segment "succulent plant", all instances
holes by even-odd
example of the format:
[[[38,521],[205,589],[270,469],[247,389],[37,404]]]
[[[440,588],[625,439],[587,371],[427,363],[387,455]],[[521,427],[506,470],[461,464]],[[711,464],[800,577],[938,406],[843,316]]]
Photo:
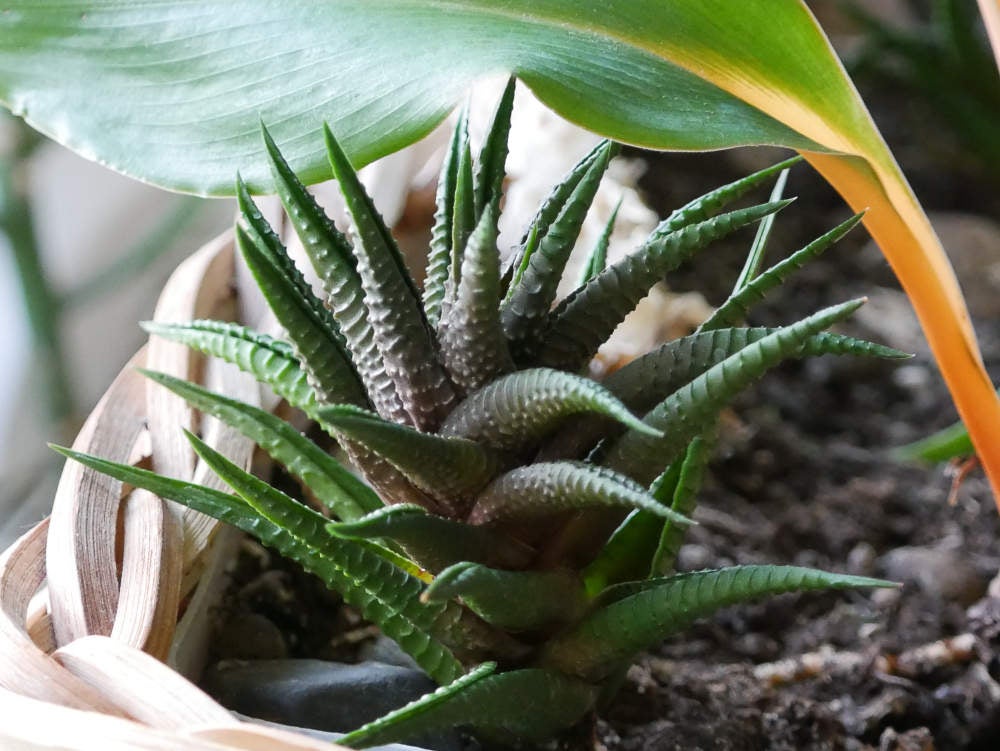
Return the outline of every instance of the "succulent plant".
[[[358,747],[401,739],[439,726],[466,725],[487,736],[541,740],[577,723],[612,694],[629,662],[643,649],[721,607],[766,595],[813,589],[883,586],[886,582],[789,566],[745,566],[676,574],[672,569],[714,439],[717,414],[735,395],[784,359],[832,353],[897,358],[899,351],[826,331],[861,305],[860,299],[829,308],[782,328],[737,326],[750,307],[803,263],[825,250],[860,221],[853,217],[770,269],[758,272],[771,217],[788,203],[776,188],[769,203],[724,211],[728,204],[787,170],[791,159],[713,191],[672,213],[632,254],[607,266],[605,231],[575,292],[557,302],[557,287],[591,201],[617,146],[605,141],[580,161],[542,204],[508,263],[502,267],[496,239],[514,87],[504,94],[477,160],[473,160],[464,116],[455,130],[442,171],[424,289],[418,290],[394,241],[332,133],[325,131],[329,160],[354,224],[352,240],[334,226],[287,165],[265,129],[264,135],[280,197],[324,288],[325,299],[318,299],[239,181],[239,248],[289,339],[285,342],[216,320],[147,325],[148,330],[240,366],[308,416],[338,442],[363,479],[275,415],[159,373],[147,376],[250,437],[304,486],[322,509],[295,499],[236,466],[193,435],[188,436],[197,454],[234,490],[233,495],[61,449],[84,464],[235,525],[317,574],[399,645],[442,686],[438,691],[348,735],[343,742]],[[642,355],[599,383],[581,374],[603,341],[664,275],[711,242],[763,219],[753,250],[733,294],[699,330]]]

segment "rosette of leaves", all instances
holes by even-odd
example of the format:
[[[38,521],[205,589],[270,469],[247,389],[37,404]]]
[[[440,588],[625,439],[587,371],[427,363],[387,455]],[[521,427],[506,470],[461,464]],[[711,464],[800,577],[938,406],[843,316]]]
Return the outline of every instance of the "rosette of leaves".
[[[353,222],[353,238],[335,227],[292,172],[265,130],[264,135],[280,197],[324,288],[317,298],[239,181],[238,247],[288,337],[284,342],[226,322],[204,321],[148,326],[149,331],[226,360],[254,375],[335,439],[364,482],[316,444],[272,414],[162,374],[147,376],[250,437],[307,489],[312,506],[247,473],[191,434],[193,449],[234,491],[229,494],[62,449],[77,461],[237,526],[315,573],[404,649],[442,688],[348,735],[343,742],[358,747],[400,740],[438,727],[464,725],[486,736],[538,742],[572,726],[610,696],[631,660],[645,648],[721,607],[772,594],[815,589],[883,586],[886,582],[789,566],[745,566],[676,574],[673,566],[713,440],[716,417],[734,396],[784,359],[826,354],[900,358],[901,352],[826,331],[863,303],[848,301],[781,328],[738,326],[751,304],[858,224],[853,217],[770,269],[758,271],[771,218],[787,204],[778,186],[767,203],[731,209],[736,199],[784,172],[790,160],[718,189],[673,212],[633,253],[610,265],[605,259],[610,223],[588,260],[578,288],[559,302],[555,293],[587,211],[616,146],[604,141],[580,161],[539,208],[508,263],[501,265],[497,235],[513,90],[508,87],[477,159],[473,160],[464,116],[454,132],[441,176],[424,288],[418,290],[394,241],[332,133],[325,131],[329,159]],[[762,223],[733,295],[694,334],[666,343],[598,383],[580,374],[618,324],[666,273],[709,244],[753,223]]]

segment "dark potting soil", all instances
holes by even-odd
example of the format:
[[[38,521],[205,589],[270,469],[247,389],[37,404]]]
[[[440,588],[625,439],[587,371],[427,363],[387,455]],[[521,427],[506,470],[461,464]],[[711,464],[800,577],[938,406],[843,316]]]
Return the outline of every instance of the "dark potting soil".
[[[797,564],[903,581],[902,589],[786,596],[725,610],[643,655],[629,672],[615,703],[562,744],[562,748],[622,751],[797,749],[1000,749],[1000,583],[988,586],[1000,567],[1000,520],[982,473],[974,470],[948,505],[951,483],[943,469],[897,461],[891,450],[950,423],[956,416],[935,368],[918,341],[915,359],[899,363],[833,357],[790,363],[769,374],[724,415],[724,431],[678,565],[681,571],[749,563]],[[314,579],[254,543],[247,542],[227,600],[220,609],[216,658],[305,657],[351,661],[376,632]],[[876,314],[847,323],[839,330],[906,348],[914,329],[891,274],[861,229],[857,231],[794,279],[752,315],[754,324],[775,325],[792,322],[828,304],[867,294],[882,306]],[[653,159],[644,185],[656,210],[665,211],[748,170],[747,159],[763,160],[759,151],[720,157],[662,155]],[[779,216],[771,242],[772,260],[808,242],[849,215],[840,200],[804,166],[799,166],[788,187],[801,200]],[[743,238],[712,250],[669,278],[672,289],[700,291],[717,304],[731,288],[749,241]],[[995,320],[976,320],[988,368],[1000,383],[1000,328]],[[915,183],[926,206],[935,207],[934,184]]]

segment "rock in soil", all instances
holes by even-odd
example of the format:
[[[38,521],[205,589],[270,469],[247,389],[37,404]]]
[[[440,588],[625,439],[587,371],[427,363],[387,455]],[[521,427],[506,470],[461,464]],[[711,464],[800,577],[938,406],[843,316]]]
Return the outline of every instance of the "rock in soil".
[[[310,659],[286,659],[281,660],[227,661],[218,663],[207,671],[202,681],[204,689],[225,707],[248,716],[282,724],[325,731],[348,732],[436,689],[436,684],[421,671],[375,662],[346,664]],[[442,734],[429,738],[414,739],[416,744],[438,751],[455,751],[462,747],[456,734]]]

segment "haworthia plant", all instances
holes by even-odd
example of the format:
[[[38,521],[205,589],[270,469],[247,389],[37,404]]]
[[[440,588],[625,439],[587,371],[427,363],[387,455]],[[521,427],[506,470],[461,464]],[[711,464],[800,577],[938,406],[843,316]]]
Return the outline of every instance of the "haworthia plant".
[[[286,148],[291,166],[309,183],[329,178],[330,168],[320,140],[309,137],[327,118],[356,167],[414,141],[438,124],[478,79],[515,73],[545,103],[570,120],[604,136],[645,148],[707,150],[754,144],[776,144],[799,151],[855,209],[872,208],[864,219],[914,304],[940,368],[996,490],[1000,490],[1000,402],[987,376],[960,290],[937,236],[805,0],[738,2],[731,0],[468,0],[447,3],[424,0],[285,0],[132,0],[126,3],[91,0],[6,0],[0,13],[0,101],[40,130],[81,153],[125,173],[172,189],[211,194],[232,193],[232,165],[243,165],[249,185],[262,190],[274,185],[255,131],[260,118],[273,125],[275,139]],[[481,212],[498,159],[485,159],[472,194],[473,211]],[[996,49],[1000,42],[998,0],[978,0]],[[435,374],[414,372],[410,380],[421,389],[439,387]]]
[[[826,331],[863,302],[845,302],[779,329],[735,325],[764,293],[858,222],[856,217],[784,262],[758,274],[769,228],[759,229],[750,258],[723,315],[696,332],[636,359],[600,384],[580,374],[589,357],[654,283],[680,260],[777,213],[786,203],[778,200],[726,212],[730,201],[782,174],[787,162],[696,199],[670,216],[626,260],[607,265],[603,238],[591,255],[579,288],[560,304],[554,299],[556,286],[614,145],[603,142],[559,183],[531,221],[504,279],[496,240],[511,90],[508,86],[477,161],[460,121],[441,178],[423,295],[332,132],[326,132],[329,155],[354,222],[353,240],[324,216],[265,131],[264,140],[283,202],[324,287],[326,300],[315,296],[242,187],[239,245],[291,344],[232,325],[200,321],[149,325],[149,330],[233,363],[265,383],[339,442],[370,488],[314,443],[271,414],[162,374],[151,379],[247,435],[310,491],[321,512],[247,474],[192,435],[193,448],[234,492],[233,496],[65,450],[67,455],[102,472],[231,522],[316,573],[392,638],[444,687],[348,735],[344,742],[360,747],[460,723],[490,738],[544,740],[582,720],[639,651],[698,617],[754,597],[807,589],[884,586],[885,582],[797,568],[758,566],[668,576],[692,514],[715,434],[716,416],[738,392],[785,359],[829,354],[897,358],[902,352]]]

